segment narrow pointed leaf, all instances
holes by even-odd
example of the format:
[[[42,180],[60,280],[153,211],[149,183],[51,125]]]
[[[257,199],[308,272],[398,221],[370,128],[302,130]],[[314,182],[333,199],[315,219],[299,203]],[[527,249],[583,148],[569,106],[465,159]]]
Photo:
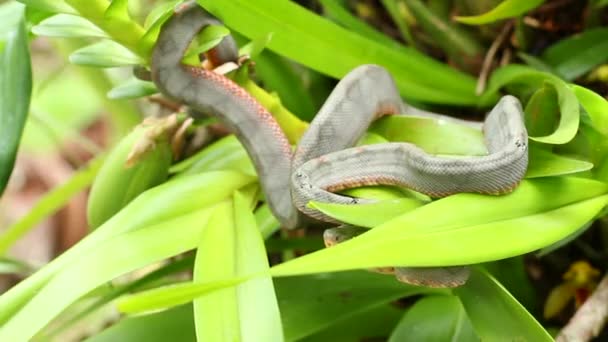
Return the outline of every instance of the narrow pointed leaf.
[[[106,68],[111,67],[130,66],[143,64],[143,61],[137,56],[121,45],[111,40],[103,40],[80,49],[71,54],[69,58],[70,62],[79,65],[98,67]]]
[[[464,286],[454,289],[453,293],[459,297],[476,332],[482,341],[513,341],[517,340],[526,341],[554,341],[547,332],[523,306],[517,302],[503,286],[483,271],[474,269],[468,281]]]
[[[0,5],[0,197],[5,188],[13,168],[23,129],[28,115],[32,85],[31,65],[28,40],[26,31],[23,5],[11,2]]]
[[[113,100],[118,100],[135,99],[151,95],[157,93],[158,91],[154,84],[150,82],[143,81],[133,77],[125,82],[115,87],[108,92],[107,97]]]
[[[459,104],[470,104],[477,103],[477,99],[474,95],[474,79],[429,58],[412,49],[406,48],[395,50],[342,28],[292,2],[265,0],[253,2],[241,0],[228,2],[220,2],[205,0],[197,0],[203,7],[218,17],[229,27],[249,38],[254,39],[272,32],[274,38],[268,43],[268,48],[282,55],[290,58],[313,69],[337,78],[341,78],[356,66],[366,63],[375,63],[384,66],[392,73],[401,92],[405,97],[422,101]],[[301,46],[306,46],[307,53],[301,53]],[[326,53],[333,50],[332,54]]]
[[[533,251],[555,242],[569,235],[597,214],[608,200],[604,195],[608,190],[607,184],[586,179],[561,177],[557,178],[542,178],[524,181],[512,194],[497,197],[472,194],[458,194],[431,203],[400,216],[354,238],[327,249],[315,252],[273,267],[270,272],[275,276],[334,271],[362,268],[392,266],[439,266],[471,264],[501,259]]]
[[[91,22],[82,17],[68,14],[58,14],[42,21],[37,25],[32,28],[32,32],[37,35],[43,36],[71,38],[88,37],[108,38],[107,34]]]
[[[475,25],[481,25],[491,23],[500,20],[519,16],[537,7],[542,4],[545,0],[504,0],[497,6],[488,12],[474,16],[459,16],[455,17],[456,21],[466,24]]]

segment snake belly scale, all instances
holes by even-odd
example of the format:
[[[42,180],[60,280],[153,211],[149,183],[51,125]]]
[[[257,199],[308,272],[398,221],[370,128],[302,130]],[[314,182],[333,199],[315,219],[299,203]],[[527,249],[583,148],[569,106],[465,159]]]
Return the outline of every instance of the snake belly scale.
[[[364,203],[370,200],[352,198],[334,193],[340,190],[365,185],[393,185],[407,187],[434,197],[441,197],[462,192],[497,194],[507,193],[516,187],[526,172],[528,160],[527,132],[524,125],[521,106],[515,97],[504,96],[488,115],[482,126],[489,155],[477,157],[445,158],[431,155],[410,143],[389,143],[358,147],[353,147],[374,120],[383,115],[404,114],[437,118],[477,127],[481,125],[417,109],[403,102],[391,76],[384,68],[376,65],[362,65],[349,72],[336,86],[302,137],[294,152],[280,127],[272,115],[242,88],[224,76],[203,68],[183,64],[182,59],[190,43],[203,27],[220,23],[193,2],[180,8],[163,26],[153,53],[151,65],[153,81],[164,95],[187,105],[193,110],[215,116],[235,133],[252,160],[270,208],[283,227],[290,229],[307,225],[312,221],[340,223],[306,206],[309,201],[340,203]],[[437,287],[450,287],[462,285],[468,277],[468,267],[455,266],[436,268],[396,267],[394,272],[399,280],[409,283]],[[238,56],[235,42],[228,35],[215,49],[214,55],[225,62],[237,60]],[[326,245],[356,236],[348,226],[328,229],[325,235]]]

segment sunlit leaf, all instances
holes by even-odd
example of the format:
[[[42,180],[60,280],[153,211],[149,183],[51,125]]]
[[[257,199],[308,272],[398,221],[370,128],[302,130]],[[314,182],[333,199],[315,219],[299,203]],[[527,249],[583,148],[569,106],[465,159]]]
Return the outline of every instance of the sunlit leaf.
[[[17,0],[20,2],[30,7],[49,12],[56,13],[68,13],[72,14],[76,13],[73,8],[68,5],[62,0]]]
[[[462,23],[473,25],[481,25],[491,23],[500,20],[519,16],[537,7],[545,1],[543,0],[504,0],[493,9],[486,13],[474,16],[456,16],[454,19]]]
[[[544,150],[539,148],[530,148],[529,153],[530,162],[526,174],[525,178],[532,178],[552,176],[565,175],[589,170],[593,168],[593,164],[589,162],[572,158],[561,156]]]
[[[341,78],[355,67],[367,63],[375,63],[386,67],[395,78],[401,93],[407,98],[430,102],[461,104],[474,104],[478,100],[474,95],[474,79],[429,58],[412,49],[395,50],[346,30],[322,18],[292,2],[265,0],[253,2],[243,0],[224,2],[198,0],[199,4],[221,19],[229,27],[251,39],[273,32],[273,37],[268,45],[269,49],[318,71],[337,78]],[[306,53],[302,53],[302,47],[306,47]]]
[[[138,65],[143,64],[143,60],[121,45],[111,40],[103,40],[80,49],[71,54],[69,58],[70,62],[79,65],[107,68],[110,67],[114,67]]]
[[[55,37],[63,37],[67,38],[82,37],[95,37],[108,38],[107,34],[89,21],[82,17],[74,15],[64,14],[58,14],[42,21],[37,25],[32,28],[32,32],[37,35]]]
[[[576,85],[571,85],[573,91],[580,103],[591,119],[594,128],[601,133],[608,136],[608,101],[597,93],[583,87]]]
[[[501,196],[488,196],[473,194],[458,194],[436,201],[404,214],[358,236],[327,249],[312,253],[273,267],[271,273],[278,276],[388,266],[443,266],[479,263],[518,255],[539,249],[566,237],[597,214],[607,201],[608,184],[581,178],[555,177],[523,181],[512,194]]]
[[[143,81],[133,77],[121,84],[115,87],[109,91],[107,95],[109,99],[116,100],[135,99],[151,95],[157,93],[158,91],[154,84],[150,82]]]

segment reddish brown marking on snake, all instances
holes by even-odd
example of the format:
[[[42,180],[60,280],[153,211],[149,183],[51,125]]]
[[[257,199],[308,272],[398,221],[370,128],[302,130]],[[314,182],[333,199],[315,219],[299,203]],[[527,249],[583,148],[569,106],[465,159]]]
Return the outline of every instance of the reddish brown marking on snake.
[[[267,109],[263,106],[245,90],[233,81],[222,75],[205,69],[184,65],[187,71],[195,78],[203,78],[214,83],[219,87],[227,91],[233,96],[242,100],[252,107],[257,115],[272,131],[274,137],[282,141],[282,147],[286,155],[292,155],[291,147],[280,126],[274,117],[269,113]]]

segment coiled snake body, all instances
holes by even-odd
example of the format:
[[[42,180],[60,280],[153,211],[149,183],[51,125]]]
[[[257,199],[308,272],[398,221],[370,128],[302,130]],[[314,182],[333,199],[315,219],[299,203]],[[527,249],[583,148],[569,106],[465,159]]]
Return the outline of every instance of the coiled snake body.
[[[358,147],[352,147],[377,117],[388,114],[404,114],[435,117],[476,127],[481,125],[420,110],[403,103],[392,78],[386,70],[377,65],[365,65],[355,68],[339,82],[303,136],[294,152],[279,125],[270,113],[243,89],[227,78],[212,71],[183,64],[181,60],[192,39],[204,26],[219,23],[196,4],[182,7],[164,24],[152,57],[152,78],[161,92],[172,99],[186,104],[195,110],[215,116],[233,130],[253,161],[268,203],[273,213],[285,228],[295,228],[306,224],[312,219],[336,223],[333,219],[305,206],[311,200],[336,203],[363,203],[370,200],[357,199],[333,193],[340,190],[365,185],[391,185],[404,186],[434,197],[441,197],[460,192],[499,194],[511,191],[525,175],[528,159],[527,134],[523,121],[521,106],[515,97],[504,96],[486,118],[483,128],[488,155],[479,157],[446,158],[430,155],[414,145],[406,143],[389,143]],[[441,268],[399,268],[395,271],[400,280],[410,283],[441,287],[462,285],[468,276],[468,269],[463,267]],[[215,57],[223,61],[237,60],[236,43],[229,37],[225,37],[216,49]]]

